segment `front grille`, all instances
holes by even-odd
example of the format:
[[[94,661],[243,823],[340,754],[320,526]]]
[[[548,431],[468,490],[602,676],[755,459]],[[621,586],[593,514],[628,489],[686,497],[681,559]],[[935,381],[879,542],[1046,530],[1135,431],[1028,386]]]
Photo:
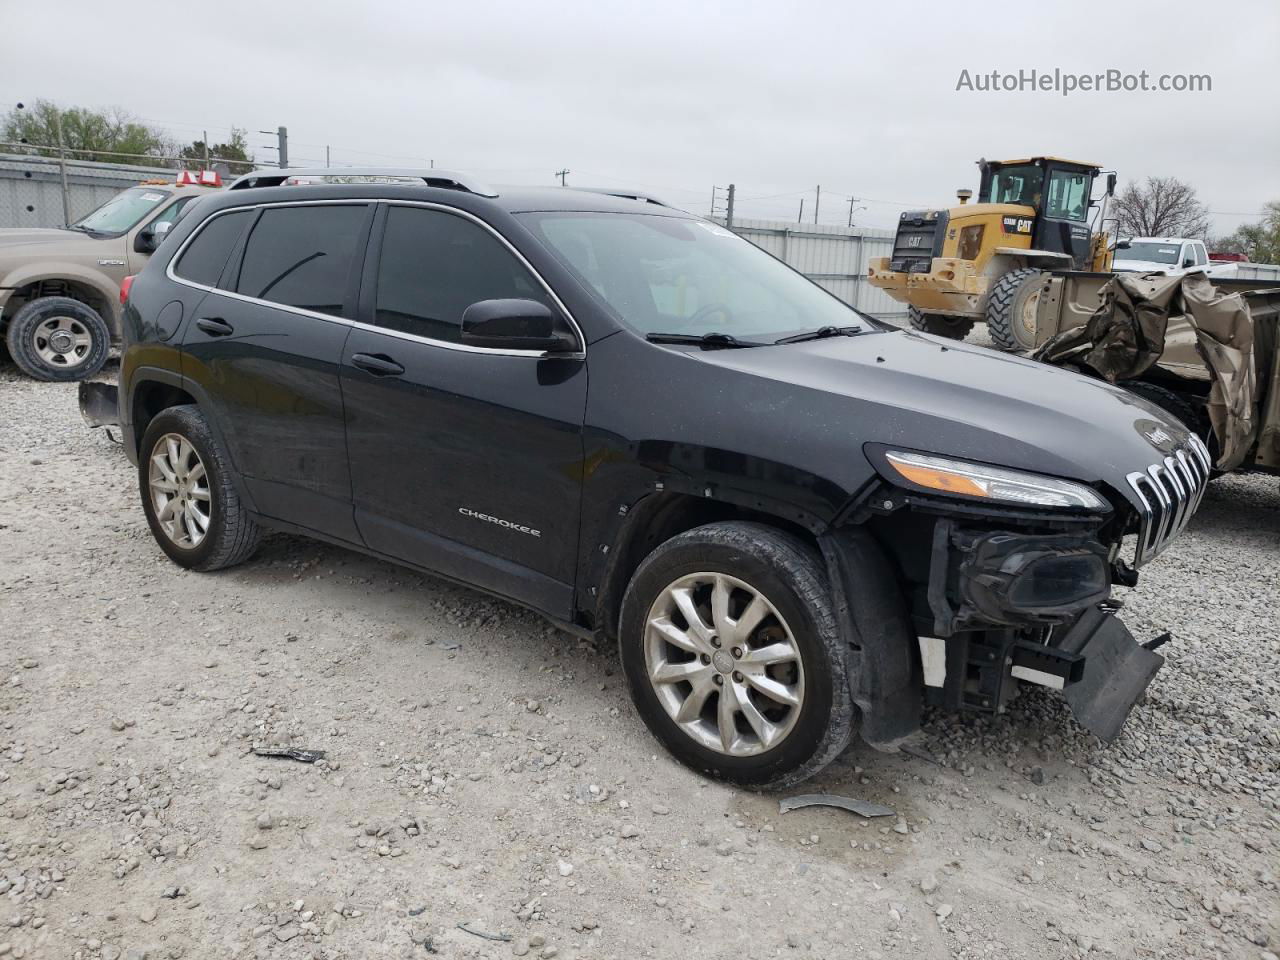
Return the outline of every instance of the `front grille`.
[[[1161,553],[1176,536],[1181,533],[1199,505],[1210,475],[1211,461],[1208,450],[1198,437],[1191,435],[1185,445],[1143,471],[1129,473],[1127,480],[1143,507],[1135,556],[1135,566],[1139,566]]]

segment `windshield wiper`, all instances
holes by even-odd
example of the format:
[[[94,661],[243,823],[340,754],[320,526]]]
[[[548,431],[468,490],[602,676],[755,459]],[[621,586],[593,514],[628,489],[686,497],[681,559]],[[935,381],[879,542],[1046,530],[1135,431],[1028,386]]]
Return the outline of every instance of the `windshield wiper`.
[[[839,336],[854,336],[864,332],[864,328],[860,326],[849,326],[843,327],[825,326],[815,330],[791,336],[785,337],[775,341],[775,344],[783,344],[796,343]]]
[[[646,334],[646,340],[651,343],[696,345],[708,349],[738,348],[757,347],[766,345],[758,342],[740,340],[726,333],[715,332],[698,335],[659,332]]]

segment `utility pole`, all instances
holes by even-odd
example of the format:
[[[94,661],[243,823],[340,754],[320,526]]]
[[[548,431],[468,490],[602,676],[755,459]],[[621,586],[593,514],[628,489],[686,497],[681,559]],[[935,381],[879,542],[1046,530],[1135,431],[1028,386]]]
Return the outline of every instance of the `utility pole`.
[[[797,222],[803,222],[804,198],[801,198],[799,212]]]
[[[69,227],[71,223],[69,199],[69,191],[66,164],[66,155],[61,122],[61,109],[55,105],[53,114],[59,153],[59,163],[62,193],[62,202],[64,214],[64,226]]]
[[[275,148],[278,152],[278,167],[285,168],[288,166],[287,127],[281,126],[275,131],[258,131],[267,135],[276,134],[278,141],[278,146]],[[265,149],[273,149],[270,146]]]
[[[726,209],[726,227],[732,231],[734,218],[735,184],[731,183],[728,187]]]
[[[821,188],[819,184],[816,188],[814,211],[814,217],[813,221],[816,225],[818,222]]]
[[[566,185],[566,177],[571,171],[566,168],[556,172],[553,176],[559,177],[561,182],[562,187]]]
[[[203,165],[204,169],[209,169],[210,163],[210,158],[209,143],[207,131],[202,131],[203,141],[202,139],[204,160]]]
[[[328,168],[331,166],[330,159],[330,146],[326,145],[325,149],[326,155],[325,167]]]

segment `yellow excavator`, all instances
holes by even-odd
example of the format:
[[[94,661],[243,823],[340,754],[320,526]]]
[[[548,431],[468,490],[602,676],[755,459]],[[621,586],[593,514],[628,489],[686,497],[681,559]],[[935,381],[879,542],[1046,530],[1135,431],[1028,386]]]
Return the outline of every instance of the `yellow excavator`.
[[[959,205],[945,209],[904,212],[900,218],[891,256],[869,261],[869,282],[909,306],[910,324],[918,330],[962,340],[980,319],[986,322],[993,343],[1007,351],[1026,351],[1035,347],[1035,318],[1043,271],[1067,269],[1109,272],[1112,254],[1108,235],[1102,228],[1108,201],[1115,194],[1116,172],[1107,172],[1102,198],[1093,200],[1094,182],[1104,173],[1099,166],[1050,156],[996,162],[979,159],[980,179],[978,202],[969,204],[972,190],[957,190]],[[1097,208],[1098,231],[1091,230],[1090,212]]]

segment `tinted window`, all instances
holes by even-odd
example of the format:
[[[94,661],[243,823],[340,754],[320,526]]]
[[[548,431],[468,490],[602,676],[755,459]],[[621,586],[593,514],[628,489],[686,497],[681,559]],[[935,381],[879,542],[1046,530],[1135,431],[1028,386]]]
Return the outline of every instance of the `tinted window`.
[[[365,206],[320,205],[270,208],[264,211],[247,240],[236,291],[247,296],[332,315],[343,315],[353,257],[361,240],[367,210]]]
[[[214,217],[200,230],[183,253],[175,267],[175,273],[182,278],[208,286],[215,286],[231,252],[251,216],[252,211],[240,211]]]
[[[1192,245],[1192,249],[1196,265],[1207,265],[1208,259],[1204,247],[1202,243],[1197,242]]]
[[[434,339],[456,342],[460,337],[462,314],[468,306],[482,300],[508,298],[532,299],[552,306],[545,292],[513,254],[489,231],[464,218],[439,211],[395,206],[389,207],[379,263],[376,299],[377,325]]]

